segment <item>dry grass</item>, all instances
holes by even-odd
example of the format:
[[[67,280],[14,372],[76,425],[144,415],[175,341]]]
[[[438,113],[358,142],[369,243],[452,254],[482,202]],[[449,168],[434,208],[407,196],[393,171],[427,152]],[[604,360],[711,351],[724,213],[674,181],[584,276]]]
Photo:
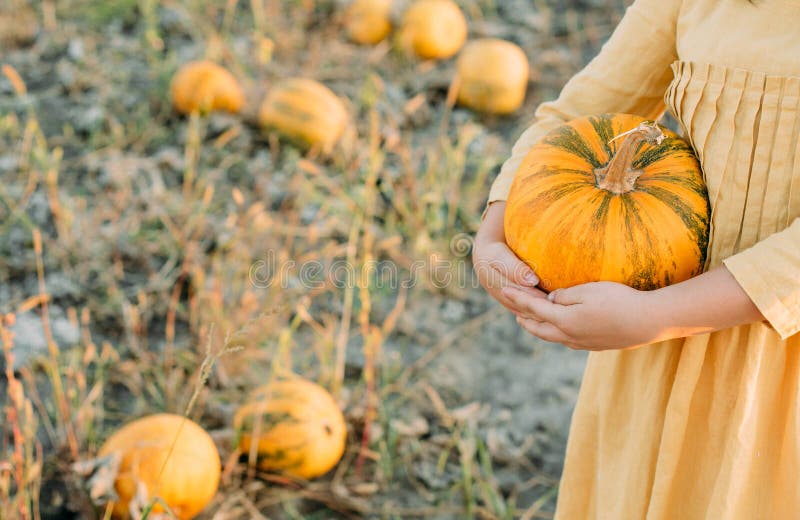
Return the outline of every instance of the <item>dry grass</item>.
[[[457,339],[498,318],[495,308],[470,318],[435,339],[397,328],[421,300],[446,296],[458,298],[475,289],[436,283],[447,260],[451,276],[463,276],[464,251],[453,251],[452,237],[475,232],[491,178],[537,102],[551,95],[598,47],[619,15],[621,2],[610,1],[588,15],[547,2],[461,0],[474,34],[508,37],[525,44],[535,74],[526,108],[515,118],[483,118],[452,106],[452,63],[420,63],[402,55],[388,42],[360,49],[341,39],[341,2],[318,0],[154,0],[13,2],[12,11],[41,31],[35,44],[13,42],[0,81],[0,239],[0,330],[6,370],[0,381],[0,518],[38,519],[71,512],[78,518],[103,518],[69,463],[91,458],[112,429],[130,418],[158,411],[185,413],[211,430],[225,462],[222,487],[204,518],[549,518],[557,482],[525,458],[515,461],[521,476],[510,492],[498,483],[493,467],[512,463],[495,454],[479,426],[481,408],[443,397],[425,370],[430,362]],[[259,474],[237,459],[229,418],[244,392],[280,373],[299,373],[328,387],[344,408],[351,431],[345,459],[328,478],[312,483]],[[355,124],[332,157],[303,152],[252,127],[253,106],[276,79],[290,75],[307,75],[324,81],[346,99]],[[253,102],[242,119],[224,116],[178,118],[169,107],[166,84],[180,62],[204,56],[224,63],[242,79]],[[26,312],[40,316],[48,351],[15,372],[13,323]],[[64,347],[54,338],[49,310],[56,305],[79,332],[79,339]],[[419,275],[414,287],[387,287],[382,266],[395,266],[397,276]],[[256,283],[264,264],[296,267],[272,283]],[[427,348],[427,355],[409,356],[398,338]],[[329,274],[333,265],[349,265],[347,284]],[[299,271],[300,266],[319,265],[329,276]]]

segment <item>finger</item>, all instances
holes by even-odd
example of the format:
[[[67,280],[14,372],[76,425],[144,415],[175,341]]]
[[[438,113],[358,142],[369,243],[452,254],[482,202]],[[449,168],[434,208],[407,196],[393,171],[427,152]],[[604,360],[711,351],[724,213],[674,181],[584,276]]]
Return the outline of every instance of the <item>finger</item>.
[[[525,310],[505,296],[502,290],[493,293],[493,296],[505,307],[515,314],[521,314],[525,312]],[[505,287],[512,287],[518,291],[530,296],[532,298],[544,300],[546,297],[546,293],[538,289],[516,285],[506,281]]]
[[[577,286],[554,290],[548,294],[547,299],[548,300],[559,305],[572,305],[580,303],[583,303],[581,284]]]
[[[540,322],[530,319],[517,316],[517,323],[526,331],[535,336],[548,342],[566,344],[572,344],[573,340],[562,331],[552,324],[545,322]]]
[[[509,286],[503,290],[503,295],[510,300],[515,307],[522,309],[522,314],[537,321],[543,321],[558,324],[563,314],[563,307],[549,301],[545,298],[535,298],[516,288]]]
[[[475,262],[475,269],[487,269],[497,272],[500,280],[506,280],[516,285],[528,287],[536,287],[539,282],[539,278],[530,267],[519,259],[510,249],[505,243],[497,242],[491,245],[492,250],[489,255],[481,255],[485,260],[479,260]]]

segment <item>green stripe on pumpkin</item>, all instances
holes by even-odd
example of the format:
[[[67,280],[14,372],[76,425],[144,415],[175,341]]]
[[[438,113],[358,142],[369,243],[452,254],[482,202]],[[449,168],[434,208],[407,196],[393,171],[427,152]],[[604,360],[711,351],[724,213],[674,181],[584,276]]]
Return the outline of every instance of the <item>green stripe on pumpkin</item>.
[[[595,168],[599,168],[603,166],[594,152],[592,148],[584,139],[577,130],[570,126],[564,125],[554,130],[541,141],[548,145],[561,148],[586,161]]]
[[[588,233],[585,238],[583,247],[589,251],[593,251],[596,257],[602,258],[605,248],[605,238],[602,233],[596,232],[596,230],[606,229],[607,221],[612,198],[609,192],[599,190],[593,193],[592,200],[586,202],[594,205],[597,198],[601,198],[599,205],[594,214],[594,221],[592,227],[595,232]]]
[[[699,249],[701,257],[701,266],[705,263],[706,253],[708,242],[708,234],[709,222],[707,216],[710,210],[708,200],[705,199],[706,205],[705,214],[694,211],[690,205],[685,200],[674,193],[664,188],[655,186],[646,186],[639,190],[651,195],[665,205],[672,211],[677,214],[691,234]]]
[[[635,247],[630,249],[631,255],[628,260],[632,270],[633,276],[629,278],[628,285],[639,290],[652,290],[658,288],[656,270],[656,262],[657,258],[647,255],[646,252],[656,251],[657,238],[652,235],[654,231],[645,226],[634,198],[627,194],[618,195],[625,213],[624,219],[629,237],[635,236],[635,230],[639,231],[644,243],[638,240]]]
[[[584,177],[594,185],[594,174],[584,169],[560,168],[550,168],[545,166],[530,175],[533,177],[541,177],[543,178],[553,176],[557,176],[565,174],[575,174]]]
[[[685,171],[681,172],[671,172],[656,174],[646,174],[638,179],[635,189],[641,191],[645,191],[641,188],[646,188],[654,181],[665,182],[688,189],[704,199],[707,199],[707,191],[702,178],[693,171]]]
[[[539,208],[543,206],[548,206],[554,202],[578,190],[585,188],[585,184],[583,183],[573,182],[575,183],[567,183],[556,185],[550,188],[543,190],[534,197],[526,202],[526,207],[535,207]]]
[[[311,122],[315,120],[314,114],[304,111],[289,103],[281,100],[274,100],[271,104],[273,108],[276,112],[282,112],[293,117],[294,117],[303,122]]]
[[[277,413],[269,412],[263,413],[255,413],[247,415],[242,421],[239,431],[252,432],[256,428],[257,421],[261,420],[259,426],[261,432],[265,432],[280,424],[299,424],[300,420],[288,413],[284,412]]]
[[[674,138],[665,138],[661,144],[651,146],[645,149],[639,149],[633,162],[632,168],[637,169],[643,169],[666,158],[672,159],[693,155],[692,151],[683,140]]]
[[[603,115],[590,117],[589,120],[603,145],[606,155],[610,159],[616,153],[616,143],[611,141],[616,137],[616,133],[613,127],[614,122],[611,115],[607,114],[603,114]]]

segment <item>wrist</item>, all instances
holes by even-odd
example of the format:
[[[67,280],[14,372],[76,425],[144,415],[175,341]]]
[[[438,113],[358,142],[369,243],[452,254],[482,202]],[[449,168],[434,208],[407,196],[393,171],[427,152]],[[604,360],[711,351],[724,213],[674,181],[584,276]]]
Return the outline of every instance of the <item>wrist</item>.
[[[654,341],[662,341],[712,332],[717,329],[702,308],[698,308],[698,303],[693,296],[693,287],[684,282],[647,292],[649,301],[648,309],[653,321]]]
[[[755,321],[762,317],[751,301],[725,267],[713,269],[689,280],[649,292],[649,297],[652,314],[658,318],[660,339],[667,339],[707,333]]]
[[[504,241],[504,233],[503,222],[505,206],[505,201],[495,201],[488,205],[484,213],[483,218],[475,238],[476,243],[485,241],[490,242],[495,242]]]
[[[674,291],[667,291],[668,287],[649,291],[642,291],[643,299],[642,308],[644,312],[648,330],[652,336],[651,341],[654,342],[681,337],[680,331],[685,327],[684,318],[682,314],[682,308],[674,296]]]

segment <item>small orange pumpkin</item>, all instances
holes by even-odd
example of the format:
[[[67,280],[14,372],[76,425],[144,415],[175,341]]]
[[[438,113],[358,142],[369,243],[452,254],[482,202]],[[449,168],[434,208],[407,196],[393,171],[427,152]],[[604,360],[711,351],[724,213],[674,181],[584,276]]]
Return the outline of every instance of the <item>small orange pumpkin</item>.
[[[101,457],[117,452],[122,458],[115,481],[115,489],[119,498],[114,504],[113,511],[115,518],[129,519],[129,503],[137,494],[142,484],[151,498],[156,493],[180,520],[190,519],[200,513],[210,502],[217,491],[220,475],[220,459],[216,446],[208,433],[195,423],[179,415],[169,414],[156,414],[130,422],[117,431],[104,443],[99,452]],[[163,512],[162,506],[156,503],[153,512]]]
[[[196,111],[203,113],[218,110],[238,113],[244,104],[244,94],[236,78],[224,68],[210,61],[194,61],[186,64],[179,69],[173,78],[170,87],[173,104],[178,112],[186,114]]]
[[[331,152],[344,132],[349,120],[344,104],[328,87],[314,80],[303,78],[291,78],[278,84],[270,91],[260,107],[258,117],[261,127],[274,129],[290,139],[309,146],[318,146],[326,153]]]
[[[524,52],[516,45],[507,41],[491,38],[470,41],[459,55],[456,65],[457,74],[459,79],[458,100],[460,104],[478,111],[499,114],[510,114],[521,106],[525,97],[529,75],[529,65]]]
[[[345,16],[345,27],[350,39],[358,44],[367,45],[374,45],[385,39],[391,31],[392,27],[391,16],[392,0],[355,0],[348,6]]]
[[[638,116],[623,114],[609,114],[575,119],[553,130],[529,151],[517,172],[508,197],[504,218],[505,235],[509,247],[538,274],[543,289],[550,291],[592,281],[615,281],[642,290],[651,290],[688,279],[702,272],[708,243],[710,208],[700,166],[689,144],[672,132]]]
[[[302,378],[295,378],[286,380],[278,380],[258,388],[250,396],[247,402],[235,414],[234,425],[239,437],[239,449],[246,455],[255,443],[258,459],[258,467],[262,470],[282,473],[299,478],[310,479],[323,475],[337,464],[344,452],[346,440],[346,425],[343,415],[331,395],[320,386]]]
[[[399,36],[400,45],[405,49],[413,52],[420,57],[428,59],[444,59],[455,55],[465,43],[468,31],[467,22],[461,10],[456,3],[451,0],[417,0],[406,11],[403,16]]]

